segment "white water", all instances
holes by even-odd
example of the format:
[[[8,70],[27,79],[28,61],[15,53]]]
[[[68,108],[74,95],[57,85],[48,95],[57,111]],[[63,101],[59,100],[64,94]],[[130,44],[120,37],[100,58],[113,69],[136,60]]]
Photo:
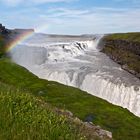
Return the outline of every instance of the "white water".
[[[121,67],[108,58],[105,54],[99,52],[98,48],[99,46],[97,45],[100,40],[100,36],[92,37],[95,39],[89,38],[79,37],[75,38],[65,37],[51,37],[46,39],[46,35],[39,37],[35,36],[23,44],[12,50],[11,55],[14,61],[19,64],[25,67],[35,74],[41,78],[60,82],[64,84],[72,86],[77,87],[88,92],[93,95],[97,96],[106,100],[116,105],[122,106],[122,107],[126,108],[136,115],[140,117],[140,80],[135,77],[127,72],[121,69]]]

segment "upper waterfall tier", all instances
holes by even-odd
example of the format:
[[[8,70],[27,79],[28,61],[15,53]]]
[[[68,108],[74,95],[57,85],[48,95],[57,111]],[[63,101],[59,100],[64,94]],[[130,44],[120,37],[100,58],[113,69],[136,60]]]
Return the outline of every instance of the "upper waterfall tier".
[[[77,87],[88,92],[93,95],[100,97],[112,103],[123,107],[128,109],[132,112],[138,116],[140,116],[140,81],[135,77],[129,73],[121,69],[120,65],[116,64],[111,60],[104,54],[98,51],[100,47],[98,44],[102,36],[82,37],[75,37],[63,36],[51,37],[45,38],[47,37],[42,35],[38,35],[31,38],[22,44],[18,46],[11,51],[11,56],[15,62],[25,67],[38,76],[45,79],[57,81],[67,85]]]
[[[75,59],[76,62],[76,57],[85,54],[86,51],[90,50],[94,51],[98,51],[97,45],[98,43],[100,37],[101,39],[101,36],[89,38],[83,38],[83,40],[79,37],[76,38],[79,40],[75,40],[75,38],[70,38],[72,39],[66,38],[60,38],[60,40],[57,38],[56,42],[51,42],[54,41],[51,37],[45,38],[44,37],[44,41],[38,34],[36,39],[36,36],[33,36],[31,39],[26,40],[26,42],[23,42],[11,51],[12,57],[14,61],[20,64],[22,63],[23,65],[38,64],[42,64],[46,62],[61,62],[72,61]],[[67,43],[65,40],[65,39],[69,41]],[[26,55],[26,58],[23,57]],[[42,43],[41,41],[42,39]],[[45,42],[46,40],[46,44]]]

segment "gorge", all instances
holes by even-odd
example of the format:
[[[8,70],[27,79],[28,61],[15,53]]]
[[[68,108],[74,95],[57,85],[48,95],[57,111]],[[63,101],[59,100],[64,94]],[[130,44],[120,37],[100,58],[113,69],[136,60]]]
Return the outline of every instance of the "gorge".
[[[102,47],[101,40],[102,42],[102,35],[86,36],[60,36],[40,34],[35,34],[31,37],[20,44],[10,52],[10,54],[14,62],[18,64],[23,66],[42,79],[46,79],[55,81],[71,86],[79,88],[91,94],[104,99],[113,104],[121,106],[124,108],[126,108],[133,113],[138,116],[140,116],[140,83],[139,79],[122,69],[120,65],[113,62],[110,58],[100,51]]]

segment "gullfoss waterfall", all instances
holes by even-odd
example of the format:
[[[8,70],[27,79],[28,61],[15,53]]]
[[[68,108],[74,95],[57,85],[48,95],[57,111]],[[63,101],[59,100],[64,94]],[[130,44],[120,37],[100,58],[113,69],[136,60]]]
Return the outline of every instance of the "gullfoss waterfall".
[[[90,37],[84,36],[75,37],[65,36],[57,36],[55,37],[38,34],[36,34],[29,39],[17,45],[17,47],[13,48],[10,52],[11,58],[12,56],[13,61],[25,67],[40,78],[56,81],[67,85],[76,87],[86,91],[91,94],[104,99],[116,105],[122,106],[122,107],[126,108],[136,115],[140,117],[140,81],[135,77],[129,73],[120,68],[122,67],[111,60],[104,54],[100,52],[100,41],[102,37],[98,35]]]

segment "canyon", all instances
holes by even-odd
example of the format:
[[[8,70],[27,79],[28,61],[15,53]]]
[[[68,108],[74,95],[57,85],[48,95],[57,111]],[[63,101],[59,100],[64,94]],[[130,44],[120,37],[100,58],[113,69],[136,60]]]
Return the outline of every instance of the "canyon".
[[[59,82],[71,86],[79,88],[93,95],[101,98],[106,100],[111,103],[126,108],[135,115],[140,116],[140,82],[138,78],[126,71],[122,69],[120,65],[111,60],[108,56],[100,51],[102,47],[101,43],[103,35],[97,35],[89,36],[85,35],[81,36],[62,36],[39,34],[34,34],[33,36],[21,43],[16,46],[10,53],[12,60],[18,64],[25,67],[40,78]]]

